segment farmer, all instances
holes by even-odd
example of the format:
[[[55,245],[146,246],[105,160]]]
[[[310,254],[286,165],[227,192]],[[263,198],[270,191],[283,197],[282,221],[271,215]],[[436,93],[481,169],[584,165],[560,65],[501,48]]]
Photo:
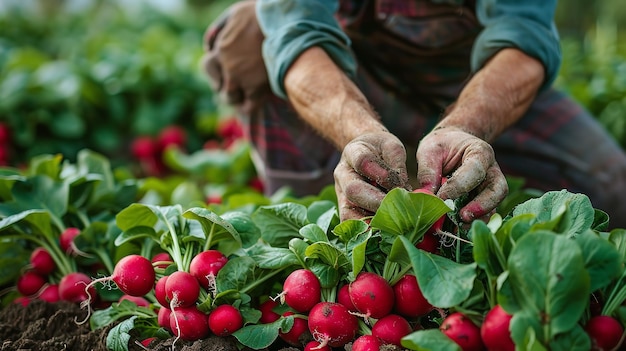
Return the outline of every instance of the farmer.
[[[552,86],[561,62],[559,39],[553,20],[556,1],[480,0],[356,0],[352,1],[310,0],[249,0],[235,3],[205,32],[205,56],[202,62],[212,85],[228,103],[236,106],[253,146],[253,158],[270,194],[287,185],[298,195],[315,194],[325,185],[335,183],[341,219],[360,218],[376,211],[386,192],[398,186],[409,190],[424,186],[445,200],[467,195],[468,201],[460,210],[460,217],[466,222],[489,215],[509,192],[505,175],[525,178],[526,185],[543,191],[564,189],[589,195],[593,206],[609,213],[612,227],[626,228],[626,154],[584,109]],[[450,178],[442,185],[442,177]]]

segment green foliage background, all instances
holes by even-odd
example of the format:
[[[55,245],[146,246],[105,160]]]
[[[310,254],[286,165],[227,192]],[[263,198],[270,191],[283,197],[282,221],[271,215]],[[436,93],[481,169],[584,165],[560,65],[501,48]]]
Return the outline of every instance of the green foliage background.
[[[148,5],[143,1],[127,3],[121,7],[122,1],[84,1],[38,0],[25,2],[7,0],[0,8],[0,119],[13,129],[11,163],[19,166],[35,155],[46,153],[62,153],[72,160],[80,149],[89,148],[107,155],[115,162],[129,162],[128,146],[133,137],[139,135],[155,135],[168,124],[177,124],[186,128],[190,137],[189,151],[200,149],[205,140],[215,135],[216,122],[232,112],[219,105],[199,67],[199,61],[202,54],[202,37],[206,26],[234,0],[195,0],[168,3],[181,5],[162,10]],[[617,1],[607,0],[591,2],[571,0],[559,4],[557,22],[562,35],[564,61],[556,86],[567,91],[598,117],[621,145],[626,146],[626,47],[619,41],[623,34],[619,24],[626,14]]]

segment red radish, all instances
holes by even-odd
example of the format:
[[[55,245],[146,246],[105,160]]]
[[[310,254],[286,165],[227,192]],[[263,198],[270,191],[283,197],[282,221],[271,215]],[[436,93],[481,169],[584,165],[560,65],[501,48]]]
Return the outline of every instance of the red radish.
[[[383,345],[383,342],[378,338],[372,335],[362,335],[355,340],[352,344],[351,351],[379,351]]]
[[[194,276],[187,272],[181,271],[176,271],[168,277],[165,283],[166,300],[169,301],[169,305],[172,310],[175,307],[186,307],[194,305],[199,297],[200,289],[200,285],[198,281]]]
[[[282,340],[293,346],[297,347],[301,347],[303,345],[303,341],[310,337],[307,321],[300,317],[294,316],[294,322],[292,328],[286,332],[280,331],[279,336]],[[285,312],[281,315],[285,317],[289,316],[294,315],[294,313],[290,311]]]
[[[361,272],[354,281],[349,284],[349,294],[352,302],[359,312],[365,314],[365,317],[369,317],[377,319],[381,318],[389,314],[393,308],[395,299],[393,289],[383,277],[375,273],[369,272]]]
[[[372,328],[372,335],[377,337],[385,344],[392,344],[397,346],[401,346],[401,339],[405,336],[413,332],[412,327],[406,319],[398,315],[390,314],[376,321]]]
[[[282,301],[297,312],[307,312],[316,304],[321,301],[321,285],[316,275],[311,271],[307,269],[298,269],[289,274],[283,284],[283,291],[280,296]]]
[[[19,296],[13,300],[13,303],[18,304],[20,304],[25,307],[29,304],[31,300],[29,297],[25,296]]]
[[[139,296],[133,296],[125,294],[118,299],[118,303],[124,301],[122,300],[127,300],[131,302],[140,307],[148,307],[150,306],[150,302],[144,298]]]
[[[248,184],[250,187],[254,189],[258,192],[262,194],[264,193],[264,189],[265,187],[264,183],[261,179],[260,177],[255,177],[251,179]]]
[[[19,293],[25,296],[31,296],[37,293],[44,285],[46,281],[42,276],[34,271],[27,271],[19,277],[16,284],[17,290]]]
[[[150,337],[145,339],[140,342],[144,347],[148,348],[152,342],[153,341],[157,339],[156,337]]]
[[[33,270],[43,276],[46,276],[53,272],[56,268],[56,264],[48,250],[42,247],[36,247],[32,252],[30,256],[30,264]]]
[[[444,223],[447,215],[443,215],[429,228],[425,234],[435,234],[442,229]],[[427,186],[422,188],[416,189],[412,192],[417,193],[423,193],[431,195],[435,195],[429,188],[429,186]],[[445,184],[447,180],[447,178],[442,176],[441,181],[441,185]]]
[[[511,337],[509,328],[512,315],[510,315],[499,305],[495,305],[485,316],[484,320],[481,326],[481,337],[485,346],[486,346],[488,350],[509,351],[515,351],[515,345]]]
[[[610,316],[604,315],[596,316],[590,318],[585,326],[585,330],[590,337],[592,342],[592,350],[602,351],[615,350],[619,345],[624,332],[624,328],[618,320]]]
[[[440,326],[440,330],[447,336],[460,346],[463,351],[479,351],[484,349],[484,345],[480,334],[480,328],[467,317],[463,314],[459,312],[455,312],[446,317]]]
[[[394,306],[394,311],[403,316],[411,318],[422,316],[430,312],[434,308],[425,298],[422,293],[415,275],[407,274],[402,277],[398,281],[393,287],[395,299]]]
[[[151,159],[156,156],[158,149],[157,144],[155,140],[148,136],[139,136],[134,139],[130,145],[131,153],[134,157],[140,160],[147,160]]]
[[[220,121],[217,127],[217,134],[222,138],[227,141],[231,141],[242,138],[244,136],[244,132],[241,124],[237,118],[233,117]]]
[[[328,345],[332,347],[341,347],[354,339],[359,328],[358,320],[356,316],[350,313],[346,306],[339,303],[331,302],[319,302],[311,309],[308,315],[308,323],[309,329],[314,339],[324,346]]]
[[[307,343],[304,348],[304,351],[332,351],[331,347],[327,345],[322,346],[320,342],[314,340]]]
[[[37,298],[38,299],[52,303],[60,301],[59,288],[58,284],[46,284],[43,289],[38,293]]]
[[[265,324],[274,322],[280,318],[280,315],[272,310],[280,304],[272,299],[269,299],[264,302],[260,304],[259,309],[261,312],[261,316],[259,320],[259,323]]]
[[[59,238],[59,243],[62,251],[66,253],[72,253],[76,252],[75,246],[73,244],[74,238],[80,234],[80,229],[73,227],[67,227],[61,234]]]
[[[170,319],[171,311],[170,309],[165,307],[161,307],[158,311],[157,316],[157,322],[159,326],[164,328],[168,330],[172,330],[170,328]]]
[[[190,261],[189,272],[199,281],[201,286],[207,289],[215,287],[215,278],[223,266],[228,262],[228,258],[218,250],[206,250],[198,254]]]
[[[352,301],[349,294],[349,286],[350,285],[346,284],[340,287],[337,293],[337,302],[342,304],[347,307],[349,311],[354,312],[358,312],[358,311],[352,302]]]
[[[151,260],[155,268],[160,268],[164,269],[166,268],[173,262],[171,256],[166,252],[161,252],[154,255]]]
[[[83,273],[79,272],[74,272],[66,275],[59,281],[59,296],[61,300],[80,303],[87,301],[91,302],[96,296],[96,290],[91,283],[92,281],[90,277]]]
[[[201,339],[209,335],[209,327],[207,315],[196,308],[196,306],[190,306],[186,307],[178,307],[173,310],[170,315],[170,328],[177,337],[184,340],[193,341]]]
[[[155,296],[160,305],[165,307],[169,306],[169,303],[166,297],[166,293],[165,286],[167,280],[169,276],[162,276],[156,283],[154,289]]]
[[[4,123],[0,123],[0,146],[5,146],[10,144],[11,140],[11,129],[8,124]]]
[[[103,283],[109,281],[113,281],[124,294],[135,296],[143,296],[150,292],[154,287],[156,276],[154,269],[150,260],[140,255],[133,254],[124,257],[117,262],[111,276],[93,280],[90,284],[91,286],[99,282]]]
[[[415,246],[420,249],[430,253],[437,253],[439,249],[440,245],[440,237],[438,234],[427,232],[423,236],[420,242],[418,242]]]
[[[159,147],[163,150],[170,146],[175,146],[180,148],[184,148],[187,138],[185,130],[181,127],[175,125],[171,125],[166,127],[161,130],[158,136],[157,142]]]
[[[208,319],[210,331],[217,336],[228,336],[240,329],[243,325],[243,318],[239,310],[231,305],[226,304],[217,306],[209,315]]]

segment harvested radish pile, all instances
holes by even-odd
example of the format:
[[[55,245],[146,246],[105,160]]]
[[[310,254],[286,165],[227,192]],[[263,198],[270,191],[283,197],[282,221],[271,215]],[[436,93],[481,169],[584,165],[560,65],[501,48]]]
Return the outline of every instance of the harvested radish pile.
[[[378,212],[373,217],[340,222],[332,189],[306,199],[231,196],[220,203],[165,204],[157,202],[141,180],[117,177],[100,155],[85,151],[75,165],[54,157],[40,159],[26,172],[0,173],[0,243],[0,260],[4,289],[0,339],[3,350],[32,349],[82,349],[105,350],[281,350],[376,350],[380,349],[439,350],[553,350],[613,350],[623,343],[626,293],[626,229],[607,230],[609,218],[603,211],[595,210],[586,195],[557,191],[525,199],[493,215],[488,222],[476,221],[468,228],[458,224],[456,210],[462,200],[446,203],[428,192],[394,189],[387,194]]]

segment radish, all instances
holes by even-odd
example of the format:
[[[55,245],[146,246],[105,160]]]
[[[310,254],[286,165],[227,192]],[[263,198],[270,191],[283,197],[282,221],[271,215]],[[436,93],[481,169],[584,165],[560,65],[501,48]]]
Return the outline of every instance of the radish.
[[[307,343],[304,348],[304,351],[332,351],[331,347],[327,345],[322,346],[320,342],[314,340]]]
[[[430,253],[437,253],[439,249],[440,243],[440,236],[437,234],[428,232],[423,234],[422,240],[415,245],[419,249],[423,250]]]
[[[21,294],[25,296],[31,296],[37,293],[46,283],[46,281],[41,275],[34,271],[27,271],[19,277],[16,283],[17,291]]]
[[[125,294],[118,299],[118,303],[120,303],[124,300],[127,300],[131,302],[140,307],[148,307],[150,306],[150,302],[144,298],[139,296],[133,296]]]
[[[166,297],[166,293],[165,286],[167,280],[169,276],[162,276],[156,283],[154,289],[154,293],[157,300],[161,306],[169,306],[169,303]]]
[[[140,160],[148,160],[153,158],[157,153],[158,148],[156,141],[149,136],[137,136],[132,142],[130,146],[131,154],[136,158]]]
[[[341,347],[354,339],[359,329],[358,319],[349,311],[347,307],[339,303],[331,302],[318,302],[310,311],[308,317],[308,324],[309,330],[316,341],[320,342],[321,347],[328,345],[332,347]]]
[[[354,281],[349,284],[349,294],[352,302],[359,312],[365,314],[365,318],[369,317],[377,319],[381,318],[390,313],[394,305],[395,299],[393,289],[383,277],[375,273],[369,272],[361,272]]]
[[[175,146],[183,149],[187,141],[186,131],[183,128],[176,125],[171,125],[162,129],[159,134],[157,138],[158,147],[163,150],[170,146]]]
[[[159,252],[152,257],[151,261],[153,264],[155,268],[160,268],[165,269],[173,262],[171,256],[166,252]]]
[[[198,281],[194,276],[187,272],[181,271],[176,271],[168,277],[165,283],[166,300],[169,301],[169,305],[172,310],[176,307],[186,307],[194,305],[199,297],[200,289],[200,285]]]
[[[209,327],[212,333],[218,336],[228,336],[240,329],[243,325],[243,318],[239,310],[232,305],[224,304],[217,307],[210,313],[208,319]]]
[[[295,316],[293,312],[287,311],[281,315],[285,317],[294,315],[294,322],[292,327],[288,332],[279,331],[279,337],[284,341],[292,346],[298,347],[302,347],[305,341],[310,340],[310,335],[308,327],[307,320],[297,316]]]
[[[90,287],[99,282],[104,283],[104,282],[113,281],[124,294],[135,296],[142,296],[147,294],[153,289],[156,277],[156,274],[150,260],[140,255],[133,254],[124,257],[117,262],[111,276],[93,280],[89,285]]]
[[[352,344],[351,351],[379,351],[383,345],[383,343],[380,339],[375,336],[371,335],[362,335],[355,340]]]
[[[467,317],[463,314],[459,312],[455,312],[446,317],[440,326],[440,330],[447,336],[460,346],[463,351],[479,351],[484,349],[484,345],[480,333],[480,328]]]
[[[54,303],[60,301],[59,288],[58,284],[46,284],[37,295],[36,298],[47,302]]]
[[[74,253],[77,251],[75,246],[73,242],[76,236],[80,235],[80,229],[73,227],[67,227],[61,234],[59,238],[59,244],[62,251],[68,254]]]
[[[495,305],[485,316],[484,320],[481,326],[481,337],[485,346],[490,350],[513,351],[515,350],[515,345],[511,337],[509,328],[512,315],[510,315],[499,305]]]
[[[160,307],[157,313],[157,322],[159,326],[164,328],[168,330],[172,330],[170,328],[170,319],[171,311],[170,309],[165,307]]]
[[[337,293],[337,302],[342,304],[347,307],[349,311],[354,312],[358,312],[358,311],[352,302],[350,298],[349,291],[349,286],[350,285],[346,284],[340,287]]]
[[[24,307],[28,306],[31,300],[29,297],[25,296],[19,296],[12,301],[12,302],[16,304],[20,304]]]
[[[59,296],[61,300],[80,303],[87,301],[87,303],[91,303],[92,298],[96,296],[96,290],[91,283],[92,281],[90,277],[83,273],[79,272],[75,272],[65,275],[59,282]]]
[[[170,328],[176,337],[184,340],[193,341],[201,339],[209,335],[209,327],[207,315],[196,308],[196,306],[190,306],[186,307],[179,307],[172,311],[170,315]]]
[[[376,321],[372,328],[372,335],[380,339],[385,344],[392,344],[397,346],[401,346],[401,339],[405,336],[413,332],[412,327],[406,319],[396,314],[390,314]]]
[[[140,342],[142,346],[146,348],[146,349],[151,345],[152,341],[157,340],[157,338],[155,337],[150,337],[145,339],[144,339]]]
[[[321,285],[316,275],[311,271],[307,269],[298,269],[289,274],[283,284],[283,292],[279,295],[282,301],[297,312],[307,312],[316,304],[321,301]]]
[[[33,250],[30,256],[30,264],[32,269],[36,272],[43,276],[46,276],[52,273],[56,268],[56,264],[48,250],[42,247],[38,247]]]
[[[596,316],[589,319],[585,326],[585,330],[590,337],[592,342],[592,350],[605,351],[617,349],[624,333],[624,328],[618,320],[610,316],[604,315]]]
[[[272,323],[280,318],[280,314],[276,313],[273,309],[279,305],[278,302],[271,299],[269,299],[264,302],[260,304],[259,309],[261,312],[261,316],[258,323],[265,324]]]
[[[228,258],[218,250],[206,250],[198,254],[192,259],[189,267],[189,271],[200,283],[203,288],[214,290],[215,288],[215,278],[223,266],[228,262]]]
[[[406,317],[413,318],[422,316],[430,312],[434,308],[425,298],[422,293],[415,275],[407,274],[400,278],[397,283],[393,285],[394,297],[395,295],[394,308],[395,312]]]

